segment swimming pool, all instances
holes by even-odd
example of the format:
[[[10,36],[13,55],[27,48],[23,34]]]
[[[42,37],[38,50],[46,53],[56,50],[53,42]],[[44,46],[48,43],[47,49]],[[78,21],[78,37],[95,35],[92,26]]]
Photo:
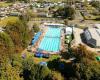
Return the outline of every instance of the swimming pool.
[[[39,49],[52,52],[58,52],[60,49],[60,36],[61,32],[60,34],[61,30],[60,28],[53,28],[49,27],[47,32],[46,33],[39,46]]]

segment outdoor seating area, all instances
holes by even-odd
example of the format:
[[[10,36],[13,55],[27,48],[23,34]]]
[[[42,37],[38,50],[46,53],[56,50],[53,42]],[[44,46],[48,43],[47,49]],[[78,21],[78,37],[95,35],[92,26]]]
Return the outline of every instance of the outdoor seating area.
[[[67,27],[64,29],[65,35],[65,44],[69,44],[71,42],[72,38],[73,28],[69,27]]]
[[[49,52],[48,54],[40,53],[42,52],[37,52],[33,55],[36,57],[41,58],[49,58],[50,56]]]

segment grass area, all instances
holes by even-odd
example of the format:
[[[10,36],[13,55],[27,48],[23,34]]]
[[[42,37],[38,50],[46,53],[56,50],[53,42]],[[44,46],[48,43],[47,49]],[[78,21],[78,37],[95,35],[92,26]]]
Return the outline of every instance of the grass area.
[[[0,7],[6,7],[12,5],[13,3],[4,2],[0,2]]]
[[[60,58],[60,55],[53,55],[48,59],[51,60],[52,62],[52,60]]]
[[[92,20],[96,19],[96,17],[90,14],[87,16],[82,13],[81,13],[85,20]]]
[[[88,10],[94,10],[95,8],[90,5],[87,5],[86,8]]]
[[[88,16],[84,16],[84,18],[87,20],[91,20],[96,19],[96,17],[92,15]]]
[[[94,19],[99,19],[100,21],[100,16],[99,15],[94,17],[97,17]]]
[[[12,24],[13,24],[20,18],[16,17],[8,17],[4,18],[4,19],[0,21],[0,26],[4,27],[10,22]]]

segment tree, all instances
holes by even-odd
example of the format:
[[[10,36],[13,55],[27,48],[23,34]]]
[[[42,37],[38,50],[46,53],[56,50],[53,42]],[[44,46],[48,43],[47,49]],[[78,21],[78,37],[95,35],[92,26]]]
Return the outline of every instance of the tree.
[[[34,23],[33,26],[33,30],[35,33],[39,31],[40,29],[38,24],[36,23]]]
[[[37,14],[31,10],[26,10],[26,15],[30,21],[33,17],[34,18],[37,17]]]
[[[100,68],[100,64],[98,62],[89,60],[90,59],[85,58],[79,63],[73,65],[75,66],[73,66],[76,73],[76,75],[78,79],[89,80],[99,80],[100,79],[99,75],[100,77],[100,72],[99,74]]]
[[[25,48],[25,46],[26,48],[29,43],[30,39],[29,34],[29,30],[25,21],[23,20],[18,19],[20,18],[12,17],[7,17],[9,18],[5,18],[4,21],[5,23],[6,21],[5,26],[6,24],[5,29],[6,33],[9,34],[9,35],[13,42],[15,47],[15,52],[19,52]]]
[[[90,4],[91,5],[100,11],[100,2],[98,1],[91,1]]]
[[[1,56],[0,57],[2,57],[4,55],[12,55],[13,52],[14,54],[14,44],[11,38],[7,33],[3,32],[1,33],[0,34],[0,55],[3,55]]]
[[[74,48],[72,52],[76,58],[77,60],[77,62],[73,64],[73,67],[75,71],[77,77],[79,80],[83,79],[81,80],[99,80],[100,79],[99,75],[100,77],[100,72],[99,74],[100,70],[100,64],[96,61],[95,57],[95,53],[94,53],[89,50],[87,50],[85,46],[80,44],[77,48]]]
[[[55,13],[54,11],[54,15],[55,17],[60,16],[63,18],[74,19],[75,15],[75,10],[71,7],[68,6],[64,7],[59,7]]]
[[[78,61],[81,61],[84,57],[88,59],[95,60],[95,55],[97,55],[93,52],[89,50],[87,50],[86,46],[85,46],[81,44],[79,44],[79,46],[72,49],[72,52],[74,56],[75,56]]]
[[[66,13],[65,16],[72,20],[73,18],[74,20],[75,14],[75,10],[71,7],[67,7],[65,10]]]
[[[0,80],[23,80],[20,76],[19,69],[18,71],[15,67],[11,67],[13,66],[9,63],[10,61],[10,60],[8,56],[3,56],[3,58],[0,63]]]
[[[23,62],[23,74],[24,80],[44,80],[46,77],[47,79],[47,77],[50,73],[50,69],[49,71],[48,67],[39,65],[40,64],[34,64],[33,59],[31,57],[27,59]]]
[[[98,1],[91,1],[90,3],[93,7],[98,8],[100,8],[100,2]]]
[[[38,64],[35,64],[33,60],[33,59],[32,55],[31,57],[27,57],[23,59],[19,56],[21,55],[15,54],[11,55],[10,54],[10,58],[9,56],[5,56],[5,55],[0,58],[0,80],[48,80],[48,76],[52,73],[51,72],[47,66],[42,66]]]

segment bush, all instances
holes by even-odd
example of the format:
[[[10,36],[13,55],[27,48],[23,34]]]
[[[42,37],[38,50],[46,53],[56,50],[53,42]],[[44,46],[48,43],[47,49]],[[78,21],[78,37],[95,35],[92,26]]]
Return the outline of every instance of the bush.
[[[28,28],[25,22],[24,21],[19,19],[20,18],[13,17],[9,17],[4,19],[5,25],[5,30],[8,35],[9,33],[9,35],[11,38],[15,47],[15,51],[17,52],[21,52],[26,46],[27,48],[27,44],[28,46],[30,39],[30,38],[29,34],[30,36]]]
[[[0,54],[6,55],[8,54],[12,55],[10,54],[14,53],[14,44],[10,36],[4,32],[3,32],[1,33],[0,34]]]

